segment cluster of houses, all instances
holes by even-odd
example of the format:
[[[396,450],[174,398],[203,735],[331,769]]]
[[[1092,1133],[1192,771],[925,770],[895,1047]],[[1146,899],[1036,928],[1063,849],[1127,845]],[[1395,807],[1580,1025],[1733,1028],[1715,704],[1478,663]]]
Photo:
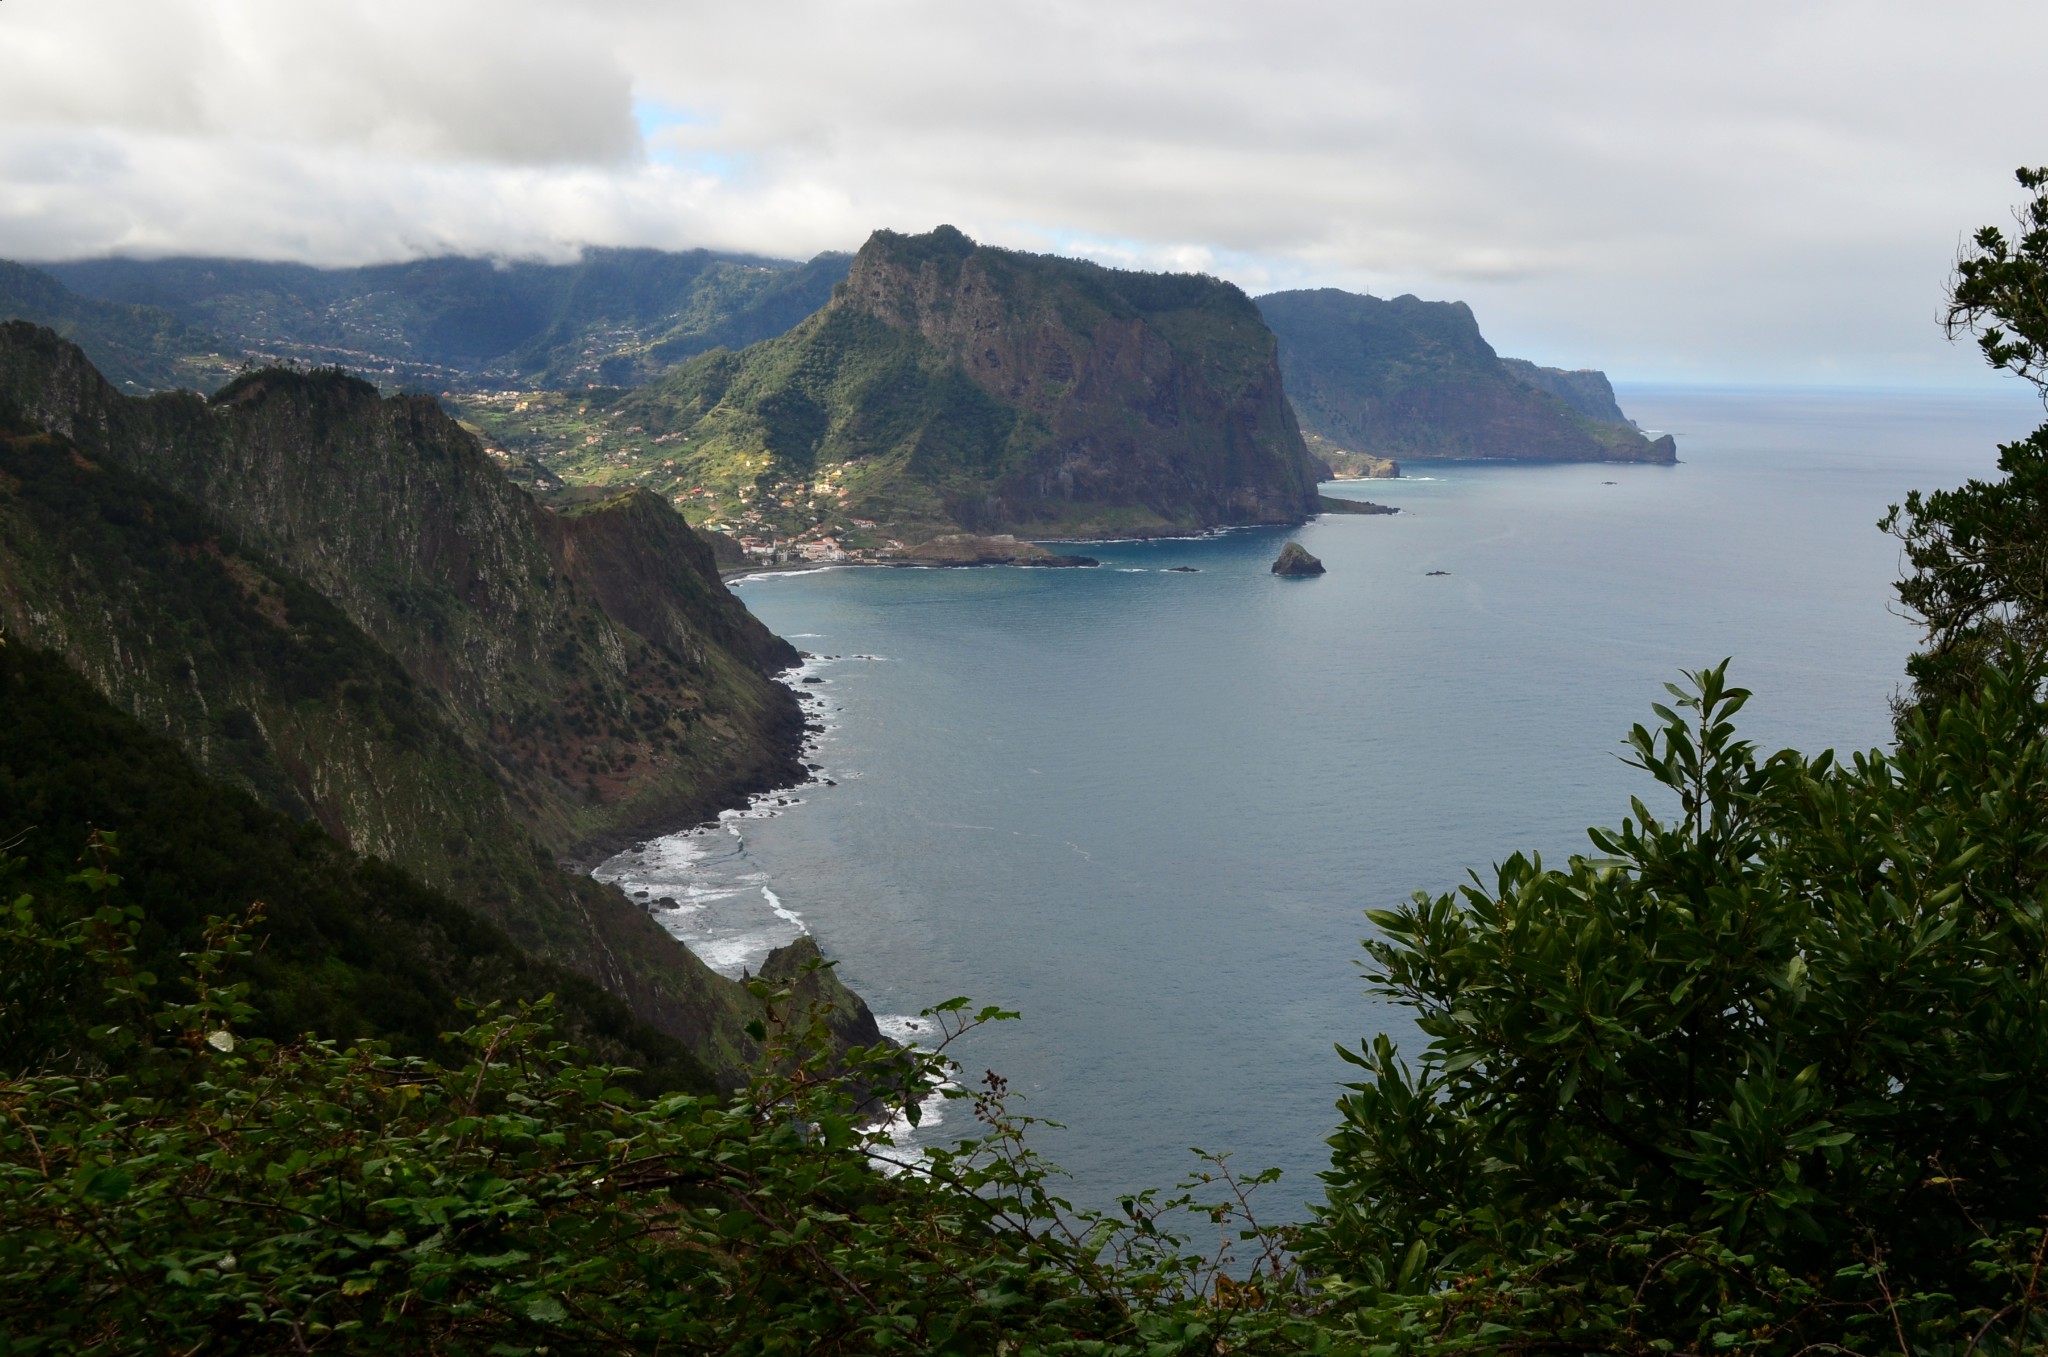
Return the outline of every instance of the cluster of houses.
[[[751,535],[740,535],[737,541],[750,562],[761,565],[855,563],[884,559],[903,550],[903,544],[893,539],[885,541],[879,549],[854,546],[844,543],[836,535],[825,533],[814,537],[807,535],[793,539],[767,540]]]

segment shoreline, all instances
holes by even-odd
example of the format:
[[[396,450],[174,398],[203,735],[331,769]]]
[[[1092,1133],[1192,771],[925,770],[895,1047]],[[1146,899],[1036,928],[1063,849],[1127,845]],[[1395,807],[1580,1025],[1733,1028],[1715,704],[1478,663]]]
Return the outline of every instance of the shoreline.
[[[808,573],[814,571],[856,568],[912,569],[959,569],[1004,567],[1024,569],[1066,569],[1099,568],[1099,563],[1083,566],[1067,564],[1069,558],[1055,557],[1044,560],[997,560],[973,561],[906,558],[830,561],[802,561],[719,568],[720,579],[728,582],[759,575]],[[1219,525],[1195,530],[1177,529],[1090,537],[1033,537],[1020,540],[1045,547],[1099,545],[1162,541],[1203,541],[1232,532],[1274,528],[1289,529],[1300,527],[1328,513],[1346,512],[1319,509],[1316,513],[1291,521]]]
[[[587,877],[605,861],[640,844],[715,822],[728,810],[744,810],[755,798],[807,784],[815,775],[805,762],[810,744],[823,727],[806,709],[803,690],[783,677],[804,667],[803,658],[767,675],[768,680],[790,692],[789,716],[770,734],[764,764],[654,814],[595,833],[575,842],[556,859],[560,867]]]

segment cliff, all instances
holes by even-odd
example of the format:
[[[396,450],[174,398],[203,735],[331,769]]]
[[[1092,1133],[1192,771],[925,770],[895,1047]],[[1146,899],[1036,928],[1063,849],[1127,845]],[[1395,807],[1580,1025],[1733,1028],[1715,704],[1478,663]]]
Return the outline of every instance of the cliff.
[[[1511,376],[1525,385],[1550,395],[1578,414],[1599,423],[1617,425],[1633,429],[1637,427],[1620,409],[1611,384],[1603,372],[1590,369],[1569,370],[1541,366],[1522,359],[1501,359]]]
[[[862,518],[907,541],[959,531],[1057,537],[1181,531],[1225,524],[1292,523],[1315,511],[1316,472],[1284,397],[1273,338],[1241,291],[1210,278],[1115,271],[1084,262],[982,247],[950,227],[919,236],[875,232],[827,307],[789,333],[738,353],[710,353],[617,405],[613,418],[661,445],[619,462],[621,479],[652,471],[659,486],[710,498],[704,512],[733,531],[852,530]]]
[[[784,749],[800,722],[792,697],[766,673],[796,660],[724,587],[708,548],[666,507],[629,498],[562,519],[507,482],[472,439],[427,397],[381,398],[368,384],[332,373],[261,372],[238,379],[208,401],[183,393],[135,400],[113,393],[73,347],[20,325],[0,326],[0,395],[27,420],[200,505],[242,540],[332,602],[438,702],[445,717],[489,760],[538,834],[564,851],[632,832],[658,818],[691,819],[795,774]],[[634,620],[606,611],[606,597]]]
[[[558,518],[506,483],[469,438],[426,399],[383,400],[367,385],[333,374],[263,373],[235,382],[211,402],[184,393],[136,400],[114,393],[73,346],[44,330],[0,327],[0,618],[17,637],[55,650],[117,705],[184,748],[201,769],[441,888],[535,952],[590,976],[727,1070],[745,1047],[743,998],[614,891],[553,867],[558,856],[595,851],[653,825],[682,823],[800,774],[794,756],[802,724],[794,697],[767,672],[796,658],[722,587],[709,551],[667,507],[643,495]]]
[[[1350,451],[1379,456],[1674,463],[1675,443],[1668,435],[1652,442],[1624,420],[1586,415],[1591,382],[1529,364],[1529,378],[1518,377],[1484,340],[1470,308],[1459,302],[1426,302],[1409,295],[1390,300],[1322,289],[1271,294],[1259,299],[1259,309],[1279,339],[1281,372],[1302,427]],[[1599,377],[1610,407],[1613,393]],[[1549,387],[1572,393],[1568,401]]]

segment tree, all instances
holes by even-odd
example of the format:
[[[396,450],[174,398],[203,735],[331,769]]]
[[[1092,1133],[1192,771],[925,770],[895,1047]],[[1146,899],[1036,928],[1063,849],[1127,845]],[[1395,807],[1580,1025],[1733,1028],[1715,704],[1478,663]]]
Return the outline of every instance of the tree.
[[[1903,505],[1894,505],[1879,526],[1899,538],[1911,571],[1897,586],[1901,602],[1926,627],[1925,647],[1907,663],[1917,701],[1937,704],[1967,687],[2008,642],[2037,654],[2048,640],[2048,425],[2031,436],[2000,448],[2000,481],[1973,480],[1956,490],[1909,494]],[[2015,233],[1984,226],[1957,265],[1945,324],[1951,337],[1972,333],[1991,367],[2013,373],[2048,395],[2048,168],[2019,170],[2016,179],[2033,197],[2018,212]]]
[[[2048,834],[2048,716],[2040,662],[2014,650],[1947,709],[1911,713],[1895,754],[1758,756],[1732,723],[1747,696],[1712,668],[1630,735],[1633,759],[1678,811],[1666,818],[1637,800],[1619,829],[1592,831],[1595,852],[1557,868],[1516,855],[1484,883],[1372,915],[1382,935],[1366,944],[1373,989],[1412,1010],[1431,1042],[1412,1071],[1383,1037],[1344,1056],[1365,1073],[1341,1102],[1327,1199],[1307,1250],[1365,1335],[1436,1348],[1798,1351],[1816,1342],[1851,1351],[1938,1350],[1984,1328],[2004,1342],[2048,1339],[2030,1297],[2048,1208]]]

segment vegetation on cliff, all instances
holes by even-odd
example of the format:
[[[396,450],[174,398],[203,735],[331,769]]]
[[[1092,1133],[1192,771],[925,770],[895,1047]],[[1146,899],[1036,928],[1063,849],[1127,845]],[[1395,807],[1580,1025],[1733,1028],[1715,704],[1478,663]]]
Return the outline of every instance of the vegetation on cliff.
[[[648,1089],[713,1090],[714,1075],[683,1043],[636,1020],[622,1002],[582,975],[532,956],[499,929],[385,861],[349,851],[316,825],[267,809],[246,793],[201,775],[177,745],[118,710],[58,657],[14,641],[0,650],[0,838],[13,858],[3,887],[9,901],[24,893],[44,903],[38,918],[55,932],[80,911],[70,879],[84,865],[119,873],[122,903],[142,902],[129,965],[140,972],[173,975],[181,955],[204,949],[206,920],[264,906],[255,946],[237,965],[260,1007],[246,1031],[283,1040],[308,1032],[385,1041],[396,1054],[431,1058],[440,1054],[442,1033],[468,1025],[460,1002],[537,1001],[552,993],[564,1036],[610,1062],[633,1065]],[[33,969],[16,953],[0,981],[0,1071],[15,1072],[59,1065],[90,1049],[87,1032],[101,1021],[100,995],[74,954]]]
[[[610,402],[602,416],[614,428],[603,463],[550,467],[566,479],[646,485],[677,498],[690,519],[748,535],[827,536],[862,549],[960,531],[1072,537],[1181,530],[1222,524],[1297,521],[1313,511],[1316,475],[1282,395],[1272,339],[1244,294],[1211,278],[1121,272],[1078,261],[981,247],[950,227],[918,237],[877,231],[826,308],[785,335],[739,352],[707,353],[653,385]]]
[[[1502,361],[1481,335],[1470,308],[1459,302],[1426,302],[1409,295],[1389,300],[1328,289],[1273,293],[1258,299],[1258,309],[1279,339],[1281,365],[1290,399],[1303,429],[1347,451],[1384,457],[1493,458],[1582,461],[1672,462],[1677,454],[1672,438],[1647,439],[1613,409],[1610,420],[1598,397],[1603,388],[1612,407],[1612,391],[1598,373],[1568,373]]]

